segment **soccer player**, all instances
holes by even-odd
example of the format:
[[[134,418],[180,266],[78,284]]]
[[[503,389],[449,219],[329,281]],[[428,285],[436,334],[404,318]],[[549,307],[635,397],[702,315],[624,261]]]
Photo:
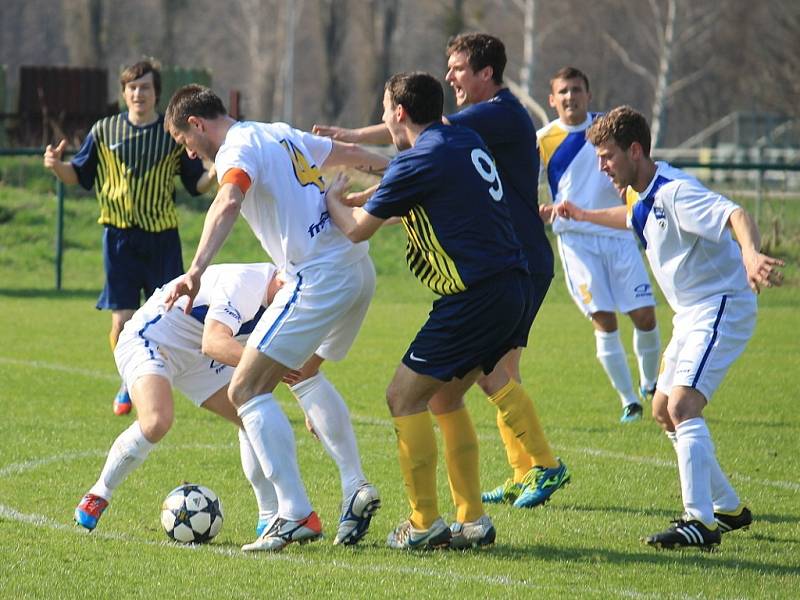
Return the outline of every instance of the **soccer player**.
[[[64,139],[55,147],[48,145],[44,154],[44,165],[66,184],[79,184],[89,191],[94,185],[100,208],[99,223],[103,225],[103,258],[106,282],[96,307],[111,310],[110,346],[113,351],[125,323],[140,305],[142,291],[147,299],[155,289],[184,272],[175,199],[175,176],[179,175],[189,194],[197,195],[207,191],[213,183],[213,173],[205,172],[201,161],[189,158],[164,130],[162,116],[155,111],[161,90],[160,71],[150,61],[142,61],[123,69],[119,82],[128,111],[96,121],[76,155],[68,163],[61,160],[66,144]],[[118,416],[131,411],[130,396],[123,382],[114,400],[113,409]]]
[[[263,471],[274,485],[278,499],[278,516],[245,551],[279,551],[289,544],[321,538],[322,526],[308,499],[298,468],[293,434],[287,418],[272,395],[273,390],[290,370],[300,370],[302,380],[292,388],[318,434],[326,426],[346,437],[353,437],[347,409],[339,394],[318,369],[324,360],[342,360],[354,341],[374,291],[375,275],[366,244],[352,244],[331,222],[325,204],[321,166],[358,166],[375,171],[383,170],[388,162],[384,156],[297,130],[284,123],[237,122],[228,115],[220,99],[208,88],[192,84],[176,91],[166,111],[165,123],[172,136],[192,155],[214,161],[220,186],[206,217],[200,241],[189,271],[178,281],[167,300],[169,307],[181,296],[189,296],[183,311],[190,312],[204,272],[225,240],[241,212],[266,251],[285,274],[286,281],[250,336],[228,390]],[[361,536],[379,502],[377,490],[369,484],[359,485],[351,479],[338,530]],[[332,449],[338,453],[357,446],[353,438]],[[336,542],[349,543],[337,535]]]
[[[528,318],[533,297],[523,252],[514,234],[505,192],[507,188],[481,138],[470,129],[442,124],[443,90],[437,79],[425,73],[401,73],[390,78],[385,87],[383,120],[398,150],[378,188],[362,208],[346,206],[339,197],[340,179],[328,194],[328,208],[335,223],[355,242],[369,238],[387,219],[400,216],[408,235],[407,256],[409,267],[419,280],[439,295],[425,323],[406,352],[387,390],[387,400],[397,434],[399,459],[412,511],[411,516],[388,536],[388,546],[398,549],[483,546],[495,542],[496,531],[481,502],[478,469],[478,440],[462,397],[482,372],[488,374],[530,326]],[[436,489],[437,449],[429,407],[442,430],[448,474],[456,512],[456,520],[449,529],[439,514]]]
[[[644,246],[653,273],[675,313],[673,335],[665,351],[652,408],[654,416],[672,442],[677,456],[685,515],[666,530],[643,538],[644,542],[659,549],[692,546],[708,549],[720,544],[721,533],[750,526],[752,516],[726,478],[718,462],[703,412],[734,360],[742,353],[754,330],[757,310],[756,295],[762,287],[782,284],[781,260],[760,253],[760,235],[751,215],[730,200],[705,188],[693,177],[663,162],[655,163],[650,157],[650,130],[644,116],[624,105],[595,120],[587,133],[588,141],[595,146],[601,168],[619,189],[629,186],[629,206],[584,210],[567,200],[556,207],[560,216],[610,227],[632,227]]]
[[[631,232],[560,218],[555,215],[553,205],[567,198],[583,209],[606,208],[622,205],[620,195],[607,176],[598,169],[594,148],[586,141],[585,132],[599,114],[587,112],[591,97],[587,75],[574,67],[563,67],[551,79],[550,106],[556,109],[559,118],[537,132],[542,166],[546,173],[553,204],[541,205],[540,214],[552,223],[569,293],[582,313],[590,318],[595,330],[596,355],[622,402],[622,424],[641,419],[643,410],[639,399],[652,399],[659,366],[660,342],[654,307],[655,303],[650,282],[636,242]],[[635,392],[624,349],[619,336],[616,311],[627,313],[634,325],[633,346],[639,369],[639,395]]]
[[[171,428],[174,415],[173,386],[180,390],[194,403],[230,421],[239,427],[240,453],[243,470],[255,493],[259,509],[259,529],[275,517],[277,505],[274,489],[260,467],[234,408],[227,400],[227,390],[233,371],[229,365],[236,365],[242,353],[242,345],[280,286],[275,267],[269,263],[214,265],[207,270],[201,281],[201,288],[191,313],[165,310],[165,300],[174,281],[158,289],[124,326],[114,353],[119,372],[127,385],[137,409],[137,420],[117,438],[111,448],[99,478],[83,498],[75,510],[75,522],[90,531],[94,529],[116,490],[129,474],[140,465]]]
[[[444,118],[442,122],[469,127],[477,132],[489,148],[504,188],[504,196],[509,206],[516,236],[521,243],[528,263],[532,293],[528,327],[490,373],[478,377],[478,384],[497,408],[497,422],[513,474],[504,483],[482,495],[483,501],[491,503],[508,502],[521,509],[542,505],[572,477],[565,464],[555,456],[540,422],[535,405],[521,385],[520,362],[522,350],[527,344],[529,331],[553,278],[553,254],[538,212],[538,193],[536,177],[539,167],[535,129],[530,117],[518,100],[502,83],[506,57],[503,42],[494,36],[481,33],[465,33],[452,38],[447,45],[448,67],[446,79],[455,92],[457,104],[465,109]],[[391,143],[391,137],[385,123],[352,130],[320,125],[315,126],[315,131],[345,141],[379,144]],[[458,398],[442,398],[451,388],[443,388],[432,401],[432,406],[452,404]]]

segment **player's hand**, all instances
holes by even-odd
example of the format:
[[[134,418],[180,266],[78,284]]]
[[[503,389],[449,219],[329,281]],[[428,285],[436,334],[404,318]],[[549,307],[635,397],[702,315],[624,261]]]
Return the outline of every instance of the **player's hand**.
[[[267,303],[268,305],[272,303],[278,291],[285,285],[286,281],[286,274],[282,271],[276,271],[273,277],[268,284],[267,293]]]
[[[554,221],[557,215],[554,204],[543,204],[539,206],[539,215],[544,223],[552,224]]]
[[[312,128],[312,133],[319,136],[329,137],[335,140],[343,142],[357,142],[357,137],[352,129],[348,129],[335,126],[328,125],[314,124]]]
[[[183,296],[187,296],[187,302],[183,312],[187,315],[191,313],[193,302],[199,291],[200,285],[200,275],[190,271],[182,276],[173,287],[168,294],[165,300],[166,311],[171,310],[177,300]]]
[[[301,381],[302,375],[300,371],[291,369],[282,378],[282,382],[289,386],[295,385]]]
[[[565,200],[554,206],[557,216],[578,221],[584,221],[584,211],[572,203],[568,200]]]
[[[43,160],[44,167],[53,170],[56,166],[56,164],[60,162],[67,143],[66,139],[62,139],[59,144],[55,147],[49,144],[47,146],[44,153]]]
[[[339,172],[333,180],[327,187],[325,195],[327,199],[332,199],[344,203],[344,193],[346,188],[349,183],[349,178],[344,173]]]
[[[743,254],[743,258],[749,284],[752,290],[756,293],[760,293],[761,286],[768,287],[778,286],[782,285],[783,279],[783,273],[776,267],[781,267],[785,265],[784,261],[758,252],[749,252]]]

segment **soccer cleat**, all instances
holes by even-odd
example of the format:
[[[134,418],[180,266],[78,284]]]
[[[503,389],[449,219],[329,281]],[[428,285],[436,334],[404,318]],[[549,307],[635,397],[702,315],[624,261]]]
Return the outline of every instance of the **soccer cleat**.
[[[629,404],[624,407],[622,415],[620,418],[620,423],[629,423],[637,421],[642,419],[643,412],[643,408],[641,404],[637,403],[632,403],[634,404]]]
[[[264,530],[269,526],[272,519],[259,518],[255,529],[256,537],[260,537]]]
[[[720,527],[710,529],[698,520],[686,520],[682,518],[674,521],[666,530],[646,537],[641,540],[645,543],[658,549],[672,549],[684,547],[697,547],[703,550],[712,550],[719,545],[721,538]]]
[[[451,533],[450,548],[455,549],[467,549],[475,547],[483,547],[495,543],[496,531],[490,518],[484,514],[478,520],[470,522],[454,522],[450,528]]]
[[[647,402],[652,402],[654,396],[656,391],[656,383],[650,389],[640,384],[639,389],[639,395],[641,400],[643,404]]]
[[[747,530],[752,522],[752,512],[746,507],[742,506],[738,512],[731,513],[721,512],[714,512],[714,517],[721,533],[728,533],[740,529]]]
[[[377,489],[371,484],[365,483],[355,491],[351,497],[343,502],[341,515],[338,530],[333,544],[353,545],[357,543],[365,536],[368,531],[371,520],[376,511],[381,507],[381,501]]]
[[[120,416],[130,413],[132,406],[130,395],[124,382],[119,389],[113,401],[113,411],[115,415]]]
[[[403,522],[393,531],[389,535],[387,539],[387,543],[390,548],[415,550],[422,549],[433,549],[448,548],[451,540],[451,530],[447,526],[440,516],[429,529],[423,530],[419,530],[414,528],[409,520]]]
[[[482,493],[481,497],[482,503],[497,504],[506,503],[511,505],[515,501],[523,490],[524,485],[515,482],[510,477],[504,483],[489,491]]]
[[[98,521],[108,506],[108,501],[101,497],[88,492],[82,499],[75,510],[74,517],[76,524],[81,526],[90,531],[94,530]]]
[[[546,503],[555,492],[565,486],[572,478],[567,466],[558,458],[558,467],[548,468],[536,466],[529,470],[522,482],[524,489],[518,498],[514,501],[513,506],[517,508],[532,508]]]
[[[255,542],[242,546],[242,551],[266,551],[275,552],[283,550],[286,546],[294,542],[302,544],[322,538],[322,524],[316,513],[312,511],[308,517],[298,521],[285,519],[278,517],[274,519],[269,527],[265,529]]]

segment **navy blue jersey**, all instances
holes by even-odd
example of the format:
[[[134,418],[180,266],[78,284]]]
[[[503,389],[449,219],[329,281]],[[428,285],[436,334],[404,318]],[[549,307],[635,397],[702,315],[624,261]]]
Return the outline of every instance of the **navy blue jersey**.
[[[501,272],[517,269],[527,272],[525,258],[513,228],[508,204],[505,199],[505,186],[485,145],[475,132],[467,128],[434,124],[423,131],[412,148],[399,153],[391,162],[378,189],[364,207],[367,212],[382,219],[400,215],[408,235],[407,258],[410,269],[426,285],[438,294],[447,295],[463,292],[471,286]]]
[[[516,234],[525,252],[531,273],[553,275],[554,269],[552,249],[545,234],[544,225],[538,213],[538,191],[539,155],[536,145],[536,131],[528,113],[518,100],[508,89],[504,88],[489,100],[472,105],[457,113],[447,116],[448,122],[471,128],[479,134],[490,150],[504,186],[504,193],[510,208]]]
[[[71,163],[78,176],[79,183],[87,190],[94,186],[100,206],[99,223],[120,228],[138,227],[151,233],[178,228],[178,215],[175,203],[175,175],[179,175],[189,194],[198,195],[197,183],[204,171],[201,159],[189,159],[183,147],[176,144],[169,133],[165,131],[163,116],[159,115],[155,122],[144,126],[136,126],[129,121],[127,111],[96,122]]]

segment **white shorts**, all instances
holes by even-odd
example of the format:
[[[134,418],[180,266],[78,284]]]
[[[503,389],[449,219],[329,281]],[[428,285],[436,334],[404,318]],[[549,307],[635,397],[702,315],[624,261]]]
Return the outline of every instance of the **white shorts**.
[[[247,345],[255,348],[272,359],[292,369],[298,369],[315,353],[326,360],[338,361],[344,358],[355,340],[375,290],[375,270],[368,255],[354,263],[342,266],[325,265],[307,268],[292,276],[278,292],[248,339]]]
[[[119,371],[129,391],[140,377],[147,375],[154,375],[163,377],[190,399],[198,408],[215,393],[229,383],[233,374],[234,368],[219,363],[204,355],[199,350],[193,351],[156,344],[139,333],[143,327],[126,327],[121,334],[113,355]]]
[[[557,244],[563,267],[568,290],[579,309],[588,317],[597,312],[617,312],[628,313],[638,308],[655,305],[655,300],[647,271],[635,240],[631,237],[624,238],[565,232],[557,236]]]
[[[731,296],[722,296],[675,315],[673,322],[673,335],[663,355],[661,370],[657,383],[657,389],[668,396],[674,386],[694,387],[709,401],[732,364],[743,351],[755,328],[757,309],[756,294],[747,292]]]

